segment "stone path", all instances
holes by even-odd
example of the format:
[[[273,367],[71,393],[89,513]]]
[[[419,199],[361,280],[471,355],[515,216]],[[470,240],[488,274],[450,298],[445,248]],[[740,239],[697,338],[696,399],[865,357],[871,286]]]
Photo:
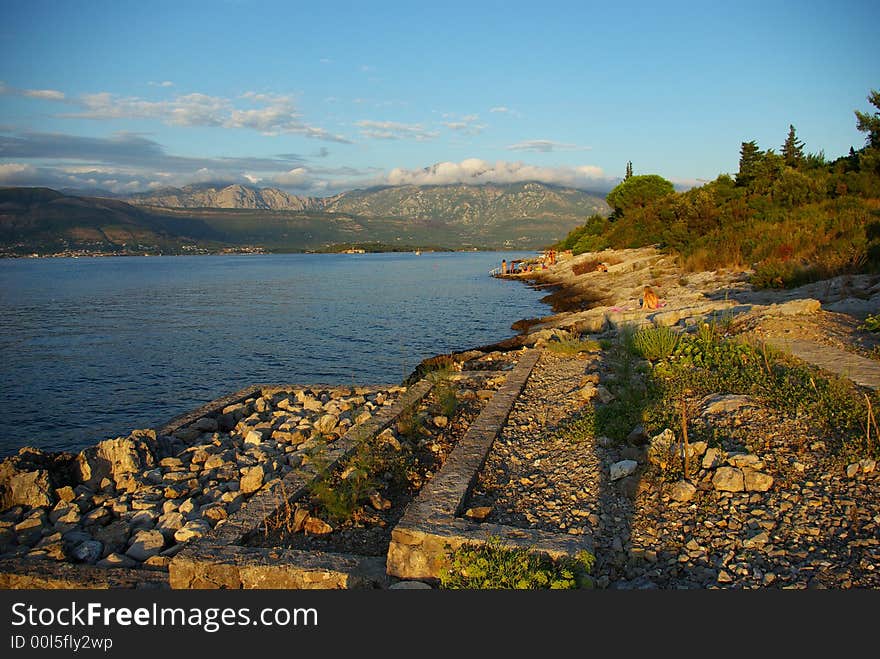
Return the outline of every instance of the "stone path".
[[[770,346],[791,354],[798,358],[815,365],[825,370],[848,378],[858,385],[874,389],[880,389],[880,362],[873,360],[839,349],[800,339],[790,339],[782,337],[770,337],[765,340]]]

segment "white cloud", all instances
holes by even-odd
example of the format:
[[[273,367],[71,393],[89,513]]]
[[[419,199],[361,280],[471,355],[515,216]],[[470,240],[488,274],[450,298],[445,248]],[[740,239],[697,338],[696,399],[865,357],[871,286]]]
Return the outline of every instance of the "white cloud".
[[[197,93],[178,95],[169,100],[152,101],[136,97],[124,97],[105,92],[81,95],[74,102],[82,111],[61,115],[70,118],[81,118],[98,120],[115,119],[139,119],[158,120],[170,125],[189,127],[219,127],[254,130],[265,135],[298,134],[308,138],[343,143],[351,143],[344,136],[331,133],[323,128],[310,125],[304,122],[292,99],[288,96],[250,92],[244,94],[239,98],[254,107],[240,108],[232,99]]]
[[[459,132],[465,135],[476,135],[482,132],[487,126],[484,124],[478,124],[479,116],[475,114],[471,114],[457,118],[451,117],[454,120],[442,122],[443,125],[451,130]],[[450,115],[444,115],[444,117],[450,117]]]
[[[37,175],[37,169],[29,164],[15,163],[8,163],[4,164],[0,164],[0,183],[8,185],[24,185],[31,180]]]
[[[489,112],[492,113],[508,113],[512,110],[504,106],[497,106],[495,107],[490,108]]]
[[[354,123],[361,128],[361,135],[368,138],[388,140],[411,139],[418,141],[426,141],[437,138],[439,133],[427,129],[420,124],[406,124],[397,122],[387,121],[359,120]]]
[[[19,96],[33,98],[52,101],[65,101],[65,94],[60,91],[49,89],[25,89],[10,87],[0,80],[0,95],[4,95]]]
[[[393,169],[385,179],[389,185],[439,185],[459,183],[508,183],[528,181],[538,181],[546,183],[579,187],[607,186],[609,179],[605,178],[602,169],[594,165],[547,167],[536,166],[521,162],[498,161],[493,164],[483,160],[472,158],[457,163],[451,162],[442,162],[423,169],[412,170],[400,168]]]
[[[308,170],[302,167],[298,167],[277,175],[271,178],[272,183],[279,185],[294,187],[304,187],[311,182]]]
[[[589,146],[581,146],[573,144],[556,142],[551,140],[537,139],[535,140],[528,140],[505,147],[507,150],[518,151],[526,151],[546,153],[557,151],[584,151],[593,149]]]

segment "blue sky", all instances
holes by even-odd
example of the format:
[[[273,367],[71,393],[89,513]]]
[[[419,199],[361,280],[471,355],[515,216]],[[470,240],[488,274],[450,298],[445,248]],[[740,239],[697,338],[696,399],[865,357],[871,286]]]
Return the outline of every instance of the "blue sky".
[[[33,185],[128,192],[206,181],[244,182],[318,196],[378,184],[509,181],[535,179],[605,191],[617,182],[631,159],[636,173],[657,173],[685,187],[737,170],[740,142],[755,139],[762,148],[780,148],[792,123],[809,150],[834,158],[864,144],[852,111],[871,109],[865,96],[880,85],[880,3],[840,1],[702,3],[480,2],[277,2],[250,0],[171,2],[0,0],[0,185]]]

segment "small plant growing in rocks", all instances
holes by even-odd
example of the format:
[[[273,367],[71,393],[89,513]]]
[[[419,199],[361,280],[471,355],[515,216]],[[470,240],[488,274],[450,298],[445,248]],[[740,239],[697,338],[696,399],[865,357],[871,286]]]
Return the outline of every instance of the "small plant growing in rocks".
[[[485,544],[467,543],[448,554],[450,564],[440,572],[440,587],[446,589],[566,589],[591,588],[594,583],[589,575],[596,558],[585,550],[578,553],[576,557],[553,560],[543,554],[535,553],[523,548],[508,548],[503,546],[499,538],[491,537]]]
[[[595,352],[599,350],[600,346],[598,342],[590,339],[583,339],[579,337],[561,339],[557,341],[549,341],[546,346],[548,350],[557,354],[571,356],[589,352]]]
[[[645,328],[637,331],[633,338],[634,349],[644,358],[652,362],[664,359],[672,355],[679,341],[679,334],[667,326]]]

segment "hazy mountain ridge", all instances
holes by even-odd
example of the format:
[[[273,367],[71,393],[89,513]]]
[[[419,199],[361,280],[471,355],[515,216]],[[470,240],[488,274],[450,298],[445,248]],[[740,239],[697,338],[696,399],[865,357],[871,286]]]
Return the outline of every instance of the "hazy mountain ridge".
[[[606,213],[609,209],[602,196],[577,189],[554,186],[537,182],[505,184],[459,184],[424,186],[410,185],[382,187],[350,191],[324,198],[292,195],[275,188],[259,188],[237,184],[224,187],[203,185],[164,189],[156,192],[133,195],[125,200],[132,204],[165,208],[211,208],[316,211],[351,214],[366,217],[400,218],[421,221],[440,221],[452,224],[496,224],[520,218],[569,220],[581,219],[594,213]]]
[[[186,186],[182,188],[166,188],[150,193],[140,193],[124,199],[131,204],[167,208],[214,208],[276,210],[320,210],[324,204],[319,199],[292,195],[276,188],[259,188],[237,184],[222,187],[208,184]]]
[[[542,248],[560,239],[594,213],[608,211],[602,199],[584,191],[535,183],[384,187],[352,191],[325,198],[300,198],[272,188],[258,189],[240,185],[220,187],[202,184],[137,196],[138,204],[118,199],[70,195],[46,188],[0,188],[0,254],[87,252],[148,252],[174,253],[244,247],[281,251],[327,250],[341,244],[377,243],[394,246],[428,246],[453,249]]]

